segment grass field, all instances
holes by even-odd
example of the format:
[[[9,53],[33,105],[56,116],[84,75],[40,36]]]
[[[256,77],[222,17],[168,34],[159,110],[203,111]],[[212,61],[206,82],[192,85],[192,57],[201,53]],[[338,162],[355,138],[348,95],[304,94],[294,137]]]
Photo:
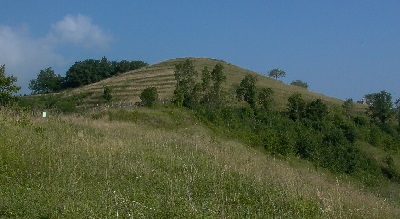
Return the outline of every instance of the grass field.
[[[188,111],[180,108],[161,107],[153,109],[142,108],[116,109],[106,109],[78,115],[51,115],[47,118],[32,117],[25,112],[0,108],[0,218],[400,218],[399,203],[389,198],[376,194],[347,178],[335,176],[321,169],[317,170],[307,162],[292,158],[281,160],[268,155],[261,151],[215,134]]]

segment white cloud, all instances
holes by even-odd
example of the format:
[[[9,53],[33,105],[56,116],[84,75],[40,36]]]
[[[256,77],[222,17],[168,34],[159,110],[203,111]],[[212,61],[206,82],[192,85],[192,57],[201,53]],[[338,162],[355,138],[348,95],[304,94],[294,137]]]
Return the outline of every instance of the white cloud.
[[[68,15],[63,18],[64,19],[51,26],[53,31],[49,34],[58,40],[80,44],[88,47],[97,46],[106,47],[110,41],[111,37],[103,32],[99,26],[93,24],[90,17],[79,15],[76,16]]]
[[[17,76],[19,84],[26,87],[30,79],[34,78],[39,70],[49,66],[60,65],[64,63],[64,59],[61,55],[54,52],[54,47],[45,40],[39,39],[33,39],[29,37],[27,31],[22,29],[17,29],[6,26],[0,26],[0,64],[6,64],[6,74]]]
[[[29,93],[28,84],[31,79],[35,78],[40,69],[51,67],[55,68],[60,67],[66,67],[67,63],[66,59],[60,51],[63,45],[72,43],[79,46],[83,46],[87,49],[91,49],[106,48],[111,39],[111,37],[103,33],[100,27],[94,25],[89,17],[81,15],[74,16],[68,15],[52,26],[48,33],[44,37],[34,38],[29,35],[29,31],[27,27],[18,28],[7,26],[0,26],[0,65],[6,64],[6,74],[13,75],[18,77],[18,84],[23,87],[22,92]],[[55,72],[63,75],[66,72]]]

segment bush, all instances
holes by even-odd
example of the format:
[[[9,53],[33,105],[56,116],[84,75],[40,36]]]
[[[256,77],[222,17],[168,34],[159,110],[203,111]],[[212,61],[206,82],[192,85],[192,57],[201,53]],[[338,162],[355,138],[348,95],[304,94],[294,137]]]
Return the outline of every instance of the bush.
[[[103,90],[103,94],[102,96],[108,103],[112,98],[112,93],[111,95],[112,90],[111,87],[107,86],[105,86]]]
[[[140,98],[144,105],[147,106],[153,106],[155,102],[158,98],[158,94],[157,89],[156,87],[151,87],[144,89],[140,95]]]

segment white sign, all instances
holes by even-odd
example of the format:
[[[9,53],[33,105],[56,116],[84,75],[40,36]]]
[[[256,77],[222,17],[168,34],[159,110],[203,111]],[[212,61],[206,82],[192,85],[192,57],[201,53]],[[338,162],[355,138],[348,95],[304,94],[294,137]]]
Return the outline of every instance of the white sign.
[[[45,112],[44,113],[43,111],[42,116],[44,119],[47,115],[47,113]]]

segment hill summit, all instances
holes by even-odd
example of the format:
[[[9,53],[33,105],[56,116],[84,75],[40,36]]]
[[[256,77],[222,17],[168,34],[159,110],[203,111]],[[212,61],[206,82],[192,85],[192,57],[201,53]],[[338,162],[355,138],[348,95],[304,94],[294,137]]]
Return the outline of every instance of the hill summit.
[[[90,106],[95,105],[102,101],[103,90],[106,85],[112,87],[113,103],[134,103],[140,101],[139,95],[146,87],[156,87],[161,100],[167,100],[171,99],[176,82],[174,76],[175,65],[187,59],[192,60],[196,70],[200,73],[202,69],[206,66],[211,70],[218,63],[222,64],[224,68],[223,70],[227,77],[226,83],[224,85],[226,90],[233,91],[243,78],[248,74],[256,76],[258,80],[257,86],[262,87],[268,87],[273,89],[275,94],[275,99],[278,106],[283,107],[286,103],[287,98],[294,93],[300,93],[307,99],[314,99],[319,98],[327,102],[335,104],[341,104],[340,100],[310,91],[306,89],[286,84],[280,81],[240,67],[222,60],[207,58],[178,58],[160,62],[140,69],[120,74],[104,80],[82,87],[62,92],[63,95],[86,93],[87,98],[83,99],[83,106]]]

